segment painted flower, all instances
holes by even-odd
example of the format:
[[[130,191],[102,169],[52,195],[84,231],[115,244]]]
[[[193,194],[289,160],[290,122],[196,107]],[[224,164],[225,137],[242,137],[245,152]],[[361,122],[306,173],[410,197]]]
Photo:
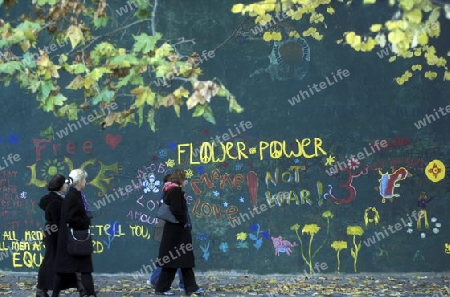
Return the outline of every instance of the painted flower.
[[[234,169],[237,171],[241,170],[243,168],[243,164],[241,163],[237,163],[236,165],[235,163]]]
[[[249,149],[249,154],[256,154],[257,152],[257,151],[256,147],[252,147],[250,148]]]
[[[331,247],[337,251],[339,250],[346,249],[347,247],[347,242],[345,241],[334,241],[331,245]]]
[[[437,228],[433,228],[433,232],[434,234],[438,234],[439,233],[439,229]]]
[[[242,202],[243,204],[244,200],[244,197],[240,197],[239,199],[241,203]]]
[[[55,159],[51,160],[46,160],[42,169],[41,170],[42,175],[45,179],[49,179],[51,178],[59,172],[63,172],[67,170],[66,169],[64,165],[62,163]]]
[[[307,224],[303,227],[302,231],[302,235],[304,233],[306,233],[312,236],[316,234],[320,229],[320,227],[316,224]]]
[[[407,225],[408,227],[412,227],[413,225],[410,221]]]
[[[407,231],[407,233],[411,234],[413,231],[413,229],[412,228],[408,228]]]
[[[358,168],[360,164],[359,160],[353,157],[354,158],[349,159],[348,162],[348,167],[352,170],[354,170]]]
[[[290,229],[290,230],[297,231],[300,227],[300,226],[297,222],[297,224],[291,226]]]
[[[209,239],[209,235],[205,233],[200,233],[202,234],[198,234],[196,237],[198,240],[203,241],[207,241]]]
[[[421,236],[422,239],[426,237],[426,235],[423,231],[420,236]]]
[[[243,232],[239,232],[241,233],[237,233],[237,240],[241,241],[245,241],[247,238],[247,233]]]
[[[227,252],[229,247],[227,242],[223,242],[219,245],[219,249],[223,252],[225,253]]]
[[[144,181],[142,184],[144,189],[144,193],[149,193],[153,192],[154,193],[158,193],[159,191],[160,181],[156,179],[154,174],[149,175],[149,179]]]
[[[296,164],[300,163],[300,161],[297,157],[295,160],[294,158],[294,163]]]
[[[165,149],[160,149],[158,152],[159,157],[162,158],[167,157],[167,150]]]
[[[218,191],[213,191],[213,195],[216,197],[220,195],[220,192]]]
[[[175,161],[173,159],[169,159],[165,162],[167,167],[173,167],[175,165]]]
[[[431,219],[431,223],[432,221],[433,223],[437,221],[437,218],[436,217],[432,217]]]
[[[437,223],[436,222],[435,227],[440,228],[441,227],[441,223]]]
[[[350,235],[355,235],[362,236],[364,233],[364,229],[363,231],[362,227],[358,226],[348,226],[347,229],[347,234]]]
[[[322,213],[322,217],[327,218],[333,218],[334,215],[330,212],[332,211],[326,211]]]
[[[229,203],[228,205],[228,202],[224,202],[223,205],[225,208],[228,207]]]
[[[259,231],[260,227],[260,225],[259,224],[255,224],[251,226],[250,225],[250,230],[255,232]]]
[[[186,178],[190,179],[193,175],[193,171],[190,169],[186,170],[185,169]]]

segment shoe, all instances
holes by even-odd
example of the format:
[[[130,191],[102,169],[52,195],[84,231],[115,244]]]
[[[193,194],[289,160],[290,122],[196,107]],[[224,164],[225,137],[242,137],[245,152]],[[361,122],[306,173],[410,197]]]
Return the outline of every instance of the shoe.
[[[169,291],[161,292],[155,291],[155,294],[158,295],[175,295],[175,292],[171,290],[167,290]]]
[[[156,283],[153,283],[149,280],[146,281],[147,285],[149,285],[153,288],[156,288]]]
[[[202,288],[197,289],[195,292],[186,292],[186,296],[187,295],[189,296],[193,294],[202,295],[200,294],[204,293],[204,289]]]
[[[178,289],[180,291],[184,291],[185,289],[184,284],[179,284]]]
[[[36,297],[49,297],[48,293],[44,291],[40,290],[42,291],[38,291],[36,294]]]

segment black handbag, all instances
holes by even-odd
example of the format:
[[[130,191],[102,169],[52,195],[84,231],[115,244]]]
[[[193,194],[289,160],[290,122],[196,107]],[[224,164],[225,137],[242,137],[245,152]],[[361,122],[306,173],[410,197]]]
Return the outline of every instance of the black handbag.
[[[72,228],[68,228],[67,252],[73,256],[90,256],[93,252],[93,244],[90,229],[84,230],[75,230]]]
[[[179,222],[175,217],[170,210],[170,206],[164,203],[162,203],[159,208],[158,211],[157,218],[160,219],[173,223],[179,223]]]

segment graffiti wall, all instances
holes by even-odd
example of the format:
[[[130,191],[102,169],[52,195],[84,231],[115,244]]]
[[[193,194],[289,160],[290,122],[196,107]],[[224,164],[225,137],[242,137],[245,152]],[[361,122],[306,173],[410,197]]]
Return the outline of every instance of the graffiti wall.
[[[218,102],[215,125],[182,112],[180,119],[170,110],[163,110],[157,119],[158,130],[152,133],[147,125],[129,125],[124,128],[114,126],[104,129],[95,122],[67,121],[39,111],[33,98],[18,88],[10,87],[0,94],[4,107],[1,112],[5,124],[0,127],[0,270],[37,271],[44,254],[43,238],[44,212],[38,205],[50,177],[57,173],[67,176],[72,169],[82,167],[88,172],[86,195],[94,214],[91,229],[94,240],[94,263],[96,272],[115,273],[148,273],[157,256],[159,244],[153,240],[153,233],[158,220],[156,216],[162,193],[162,178],[177,167],[186,170],[188,181],[185,186],[186,198],[193,223],[193,245],[198,271],[235,270],[257,273],[311,273],[407,271],[446,271],[450,262],[450,185],[446,167],[449,163],[450,139],[447,129],[450,119],[443,114],[450,111],[448,83],[421,80],[400,86],[392,81],[390,73],[403,71],[404,65],[393,66],[376,55],[362,56],[343,48],[329,52],[329,44],[308,40],[308,68],[298,72],[300,79],[276,80],[282,74],[268,57],[274,50],[274,44],[236,34],[208,60],[202,64],[206,76],[219,76],[245,107],[243,114],[231,114]],[[170,27],[167,39],[196,34],[200,41],[188,50],[199,51],[212,48],[237,27],[239,20],[224,17],[220,25],[231,29],[218,36],[210,36],[197,27],[194,33]],[[104,110],[90,109],[79,116],[101,117]],[[197,17],[207,13],[198,6]],[[229,7],[217,13],[227,15]],[[298,94],[304,98],[299,101],[293,99]],[[322,88],[314,92],[313,83]],[[163,12],[173,8],[161,6]]]

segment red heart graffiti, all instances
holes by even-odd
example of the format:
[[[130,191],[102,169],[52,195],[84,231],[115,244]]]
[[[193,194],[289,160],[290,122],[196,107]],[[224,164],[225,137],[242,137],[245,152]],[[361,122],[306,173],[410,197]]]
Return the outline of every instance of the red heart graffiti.
[[[119,135],[107,134],[105,138],[106,144],[113,150],[115,149],[122,140],[122,135]]]

